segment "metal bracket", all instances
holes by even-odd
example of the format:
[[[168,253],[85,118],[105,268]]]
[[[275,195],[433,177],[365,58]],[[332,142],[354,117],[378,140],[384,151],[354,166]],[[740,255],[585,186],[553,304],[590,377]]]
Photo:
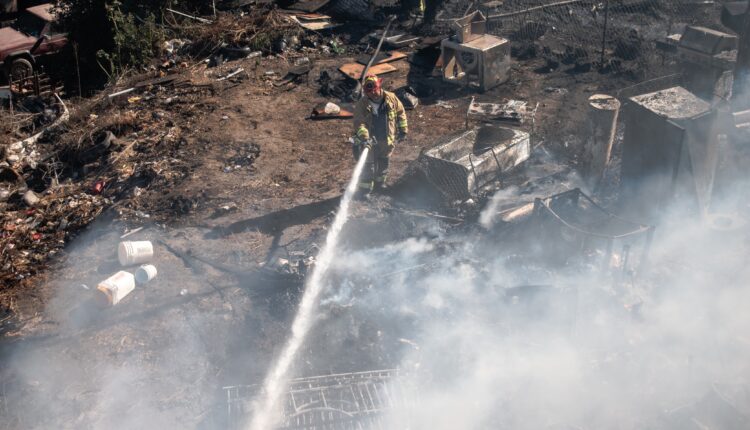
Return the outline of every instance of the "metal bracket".
[[[475,180],[475,192],[478,196],[479,190],[478,177],[477,177],[474,165],[471,154],[469,154],[468,157],[472,172],[473,175]]]
[[[502,182],[501,178],[502,170],[501,166],[495,152],[495,148],[494,147],[490,147],[492,154],[498,168],[496,175],[496,179],[500,182],[500,186],[502,187]]]

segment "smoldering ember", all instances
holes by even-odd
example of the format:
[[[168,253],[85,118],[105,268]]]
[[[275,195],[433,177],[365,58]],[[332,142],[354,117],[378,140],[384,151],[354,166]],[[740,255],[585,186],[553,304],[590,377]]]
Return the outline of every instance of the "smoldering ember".
[[[451,430],[750,430],[750,108],[750,8],[747,1],[703,0],[159,0],[16,0],[0,2],[0,429]]]

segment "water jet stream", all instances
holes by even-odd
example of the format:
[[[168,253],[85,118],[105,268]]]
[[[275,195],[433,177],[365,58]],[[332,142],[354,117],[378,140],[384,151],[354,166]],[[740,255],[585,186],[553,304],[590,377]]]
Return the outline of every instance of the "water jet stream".
[[[349,206],[352,198],[357,189],[357,185],[367,158],[369,148],[365,148],[362,152],[357,163],[352,176],[341,200],[339,208],[335,216],[333,223],[328,231],[325,244],[318,255],[316,262],[310,277],[306,283],[306,287],[296,315],[292,325],[292,334],[265,380],[259,397],[253,402],[253,416],[250,426],[250,430],[270,430],[276,425],[276,406],[282,394],[287,382],[289,369],[299,349],[302,345],[314,322],[314,312],[317,308],[319,297],[323,289],[323,280],[333,258],[339,235],[348,218]]]

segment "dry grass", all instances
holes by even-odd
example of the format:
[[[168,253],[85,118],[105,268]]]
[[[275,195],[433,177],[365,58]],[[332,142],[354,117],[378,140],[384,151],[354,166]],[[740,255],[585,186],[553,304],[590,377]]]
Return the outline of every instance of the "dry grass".
[[[224,43],[233,46],[248,46],[254,50],[269,51],[273,42],[278,37],[301,33],[299,26],[287,15],[276,10],[264,8],[257,8],[247,15],[239,18],[231,15],[220,15],[215,22],[209,25],[204,25],[194,29],[191,35],[196,45],[204,49],[208,47],[216,47]]]
[[[38,115],[22,112],[15,112],[12,113],[8,110],[4,109],[0,111],[0,145],[12,143],[29,136],[23,130],[31,125],[34,119]]]

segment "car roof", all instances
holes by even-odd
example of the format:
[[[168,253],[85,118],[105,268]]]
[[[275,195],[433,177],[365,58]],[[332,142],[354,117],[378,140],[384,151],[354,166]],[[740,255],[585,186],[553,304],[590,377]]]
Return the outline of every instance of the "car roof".
[[[49,3],[44,4],[28,8],[27,11],[42,19],[46,21],[53,21],[56,19],[52,13],[53,5]]]

